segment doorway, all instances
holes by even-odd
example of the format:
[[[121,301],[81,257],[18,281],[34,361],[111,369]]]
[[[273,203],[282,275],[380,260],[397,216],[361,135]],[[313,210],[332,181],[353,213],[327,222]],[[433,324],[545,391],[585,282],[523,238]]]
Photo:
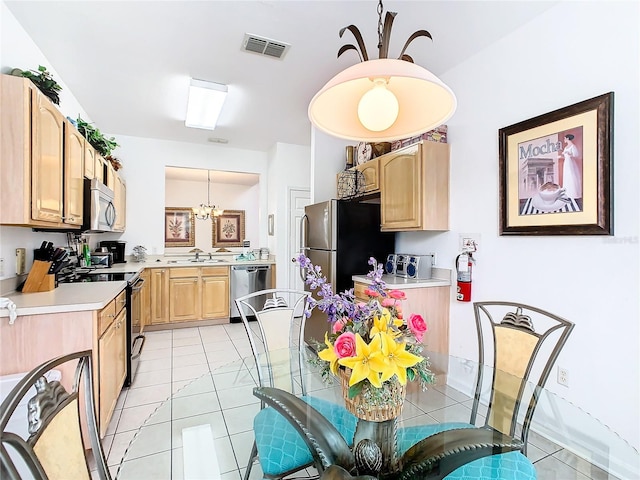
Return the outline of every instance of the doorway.
[[[311,203],[310,198],[310,190],[307,188],[289,188],[289,215],[287,228],[288,234],[288,260],[296,257],[301,251],[302,246],[300,237],[301,231],[301,224],[305,211],[305,207]],[[290,261],[288,275],[288,289],[304,290],[304,283],[299,273],[300,270],[297,264]]]

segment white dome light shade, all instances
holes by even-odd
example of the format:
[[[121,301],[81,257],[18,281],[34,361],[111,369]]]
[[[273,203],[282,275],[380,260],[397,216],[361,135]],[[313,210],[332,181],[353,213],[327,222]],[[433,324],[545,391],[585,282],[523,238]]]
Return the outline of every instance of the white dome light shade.
[[[394,94],[386,88],[386,79],[375,79],[372,83],[372,88],[362,96],[358,104],[358,117],[361,124],[367,129],[374,132],[378,132],[383,131],[391,127],[398,117],[399,109],[398,101]]]
[[[309,105],[308,114],[311,123],[320,130],[335,137],[358,141],[378,142],[398,140],[423,133],[443,124],[454,114],[457,104],[456,98],[451,89],[426,69],[407,61],[391,59],[378,59],[362,62],[346,69],[335,76],[314,96]],[[388,79],[386,87],[397,99],[399,106],[397,120],[387,128],[380,131],[372,131],[363,125],[358,116],[358,106],[363,96],[371,90],[372,80],[380,78]]]

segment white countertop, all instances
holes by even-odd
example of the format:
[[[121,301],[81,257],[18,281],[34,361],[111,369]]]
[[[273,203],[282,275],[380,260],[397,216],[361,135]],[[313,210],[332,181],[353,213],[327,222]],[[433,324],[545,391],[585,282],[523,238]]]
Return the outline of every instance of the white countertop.
[[[110,282],[96,282],[59,284],[57,288],[48,292],[28,293],[15,292],[4,296],[16,304],[16,311],[18,316],[79,311],[98,310],[103,308],[128,285],[125,281],[114,281]],[[146,268],[172,268],[247,265],[275,265],[275,259],[247,261],[227,260],[220,262],[209,262],[171,263],[170,259],[153,260],[141,263],[131,262],[114,264],[111,268],[98,269],[102,273],[118,273],[122,272],[139,273]],[[0,309],[0,317],[9,317],[9,312],[5,309]]]
[[[405,289],[446,286],[451,286],[451,271],[452,270],[434,267],[432,271],[432,279],[413,279],[384,274],[381,279],[386,283],[388,287],[393,288]],[[369,284],[373,283],[371,279],[365,275],[354,275],[351,279],[355,282]]]

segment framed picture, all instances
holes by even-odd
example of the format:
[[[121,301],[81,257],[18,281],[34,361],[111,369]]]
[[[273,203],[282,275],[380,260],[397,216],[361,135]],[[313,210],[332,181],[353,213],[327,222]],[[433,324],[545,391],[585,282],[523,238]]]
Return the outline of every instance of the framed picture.
[[[269,214],[268,217],[268,234],[269,236],[273,236],[274,234],[274,214]]]
[[[499,130],[500,220],[500,235],[612,235],[612,191],[613,99],[615,95],[611,92],[504,128]]]
[[[213,230],[213,238],[212,247],[241,247],[245,234],[245,210],[229,210],[225,209],[223,214],[216,216],[212,222]]]
[[[193,247],[195,244],[195,227],[194,214],[192,209],[187,207],[165,207],[165,228],[164,232],[165,242],[165,247]]]

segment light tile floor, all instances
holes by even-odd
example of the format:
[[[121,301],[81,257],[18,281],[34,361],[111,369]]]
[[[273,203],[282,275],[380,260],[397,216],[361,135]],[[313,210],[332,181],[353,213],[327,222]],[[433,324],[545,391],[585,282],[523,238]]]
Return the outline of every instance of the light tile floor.
[[[187,328],[147,333],[143,352],[134,384],[122,391],[103,443],[107,462],[113,477],[142,480],[184,479],[183,466],[182,429],[194,425],[211,425],[221,480],[242,479],[253,440],[252,420],[260,405],[252,393],[256,374],[244,366],[225,371],[225,365],[252,355],[243,324],[226,324],[217,326]],[[534,462],[540,480],[561,480],[614,479],[603,471],[531,431],[527,456]],[[445,386],[432,389],[427,401],[416,405],[407,402],[403,414],[403,421],[406,426],[418,422],[420,417],[432,423],[442,421],[468,421],[471,401],[466,395]],[[313,478],[315,470],[310,469],[292,476],[298,478]],[[256,463],[251,472],[251,479],[262,478],[260,467]],[[133,459],[119,473],[119,466],[126,451],[127,459]],[[216,370],[214,376],[202,378],[203,374]],[[163,403],[174,393],[173,402]],[[191,384],[183,393],[179,391]],[[311,383],[320,381],[309,378]]]

